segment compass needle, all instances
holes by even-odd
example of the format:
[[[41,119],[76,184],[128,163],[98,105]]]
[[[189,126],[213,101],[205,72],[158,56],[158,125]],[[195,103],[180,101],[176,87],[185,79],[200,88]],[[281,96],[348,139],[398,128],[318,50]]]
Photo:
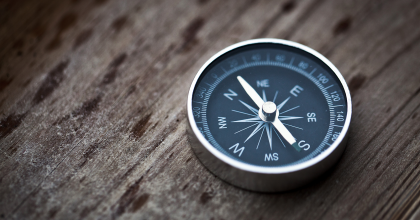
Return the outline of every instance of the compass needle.
[[[285,138],[287,142],[291,145],[298,151],[302,150],[298,147],[296,147],[296,140],[286,127],[282,124],[278,118],[277,117],[273,123],[272,121],[272,123],[279,133]]]
[[[275,128],[274,130],[275,132],[280,141],[284,147],[285,149],[286,147],[286,146],[283,142],[278,133]]]
[[[264,103],[263,99],[262,99],[254,89],[240,76],[237,76],[237,78],[240,83],[245,91],[248,95],[254,102],[260,109]]]
[[[271,106],[275,104],[272,102],[266,102],[266,97],[264,89],[263,92],[263,98],[261,98],[258,94],[241,76],[237,76],[237,78],[241,85],[245,91],[260,109],[260,112],[264,111],[265,106]],[[294,137],[280,121],[277,117],[276,117],[274,121],[270,121],[279,132],[287,141],[289,144],[293,146],[296,150],[300,151],[299,147],[296,148],[296,141]],[[272,110],[271,114],[278,115],[278,109],[279,107],[275,106],[275,114]],[[280,109],[290,98],[290,97],[284,101],[283,102],[280,107]],[[253,133],[252,133],[245,142],[251,137],[255,134]],[[263,118],[262,114],[260,114],[260,118]],[[262,119],[266,122],[268,120]],[[270,142],[270,149],[271,147],[271,140]],[[236,121],[234,122],[238,122],[240,121]],[[257,130],[258,126],[256,129]],[[244,104],[243,102],[241,101]]]
[[[346,83],[337,69],[324,57],[310,48],[290,41],[275,39],[255,39],[235,44],[221,51],[208,60],[199,70],[191,85],[188,95],[187,109],[189,126],[187,130],[188,140],[198,159],[212,172],[219,177],[236,186],[257,191],[272,192],[289,190],[304,185],[324,172],[338,160],[344,148],[351,115],[351,99]]]

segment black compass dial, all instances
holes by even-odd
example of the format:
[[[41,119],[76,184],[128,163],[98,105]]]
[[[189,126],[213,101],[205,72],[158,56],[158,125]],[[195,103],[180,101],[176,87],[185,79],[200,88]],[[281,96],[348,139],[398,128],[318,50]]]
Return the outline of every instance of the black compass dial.
[[[268,43],[260,43],[240,47],[222,55],[209,64],[200,76],[193,93],[192,104],[194,119],[198,128],[207,141],[215,148],[224,154],[238,161],[257,166],[279,167],[299,164],[317,156],[333,144],[342,130],[347,114],[347,103],[344,90],[337,76],[321,59],[303,50],[291,46]],[[258,95],[262,102],[275,107],[277,114],[273,113],[286,130],[279,130],[273,122],[261,116],[262,106],[258,106],[255,101],[240,82],[241,77]],[[293,146],[287,138],[287,133],[291,134],[296,142]]]

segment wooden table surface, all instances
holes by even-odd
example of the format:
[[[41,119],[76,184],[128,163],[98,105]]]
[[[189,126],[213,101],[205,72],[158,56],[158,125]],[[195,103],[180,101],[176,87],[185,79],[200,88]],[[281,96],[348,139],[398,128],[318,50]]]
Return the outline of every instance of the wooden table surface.
[[[42,0],[6,1],[0,3],[0,219],[295,219],[420,219],[420,2],[416,0],[385,1],[347,0],[247,0],[239,1],[205,0],[196,1],[150,0],[137,1],[77,0],[54,1]],[[288,39],[304,44],[322,53],[338,67],[350,87],[354,110],[347,148],[337,165],[318,180],[303,188],[285,193],[265,194],[242,190],[223,182],[208,171],[195,157],[186,138],[186,98],[191,81],[200,67],[216,52],[236,42],[261,37]]]

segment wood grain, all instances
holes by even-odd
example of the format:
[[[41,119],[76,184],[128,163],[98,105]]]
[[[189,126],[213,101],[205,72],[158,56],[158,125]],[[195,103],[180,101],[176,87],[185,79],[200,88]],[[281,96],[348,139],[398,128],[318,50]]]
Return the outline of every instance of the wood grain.
[[[420,2],[413,0],[340,1],[332,0],[280,1],[270,0],[225,1],[215,0],[171,0],[117,1],[98,0],[40,1],[0,1],[0,219],[275,219],[420,219],[420,60],[420,27]],[[223,182],[205,169],[193,154],[186,138],[186,97],[190,83],[201,65],[216,52],[236,42],[259,37],[273,37],[291,40],[308,45],[328,57],[339,69],[348,83],[352,94],[354,112],[346,151],[337,165],[314,183],[298,190],[275,194],[262,194],[239,189]]]

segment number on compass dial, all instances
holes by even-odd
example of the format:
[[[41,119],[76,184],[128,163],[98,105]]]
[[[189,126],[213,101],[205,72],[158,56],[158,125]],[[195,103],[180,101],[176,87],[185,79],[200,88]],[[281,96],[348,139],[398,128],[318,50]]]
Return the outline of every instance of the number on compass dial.
[[[232,158],[252,165],[265,166],[286,166],[304,162],[320,154],[330,146],[341,132],[346,116],[346,101],[343,95],[344,91],[339,81],[331,70],[321,62],[305,52],[277,47],[270,45],[266,48],[260,45],[259,47],[246,47],[222,56],[204,71],[195,88],[193,95],[193,108],[194,118],[197,126],[204,136],[216,149]]]

